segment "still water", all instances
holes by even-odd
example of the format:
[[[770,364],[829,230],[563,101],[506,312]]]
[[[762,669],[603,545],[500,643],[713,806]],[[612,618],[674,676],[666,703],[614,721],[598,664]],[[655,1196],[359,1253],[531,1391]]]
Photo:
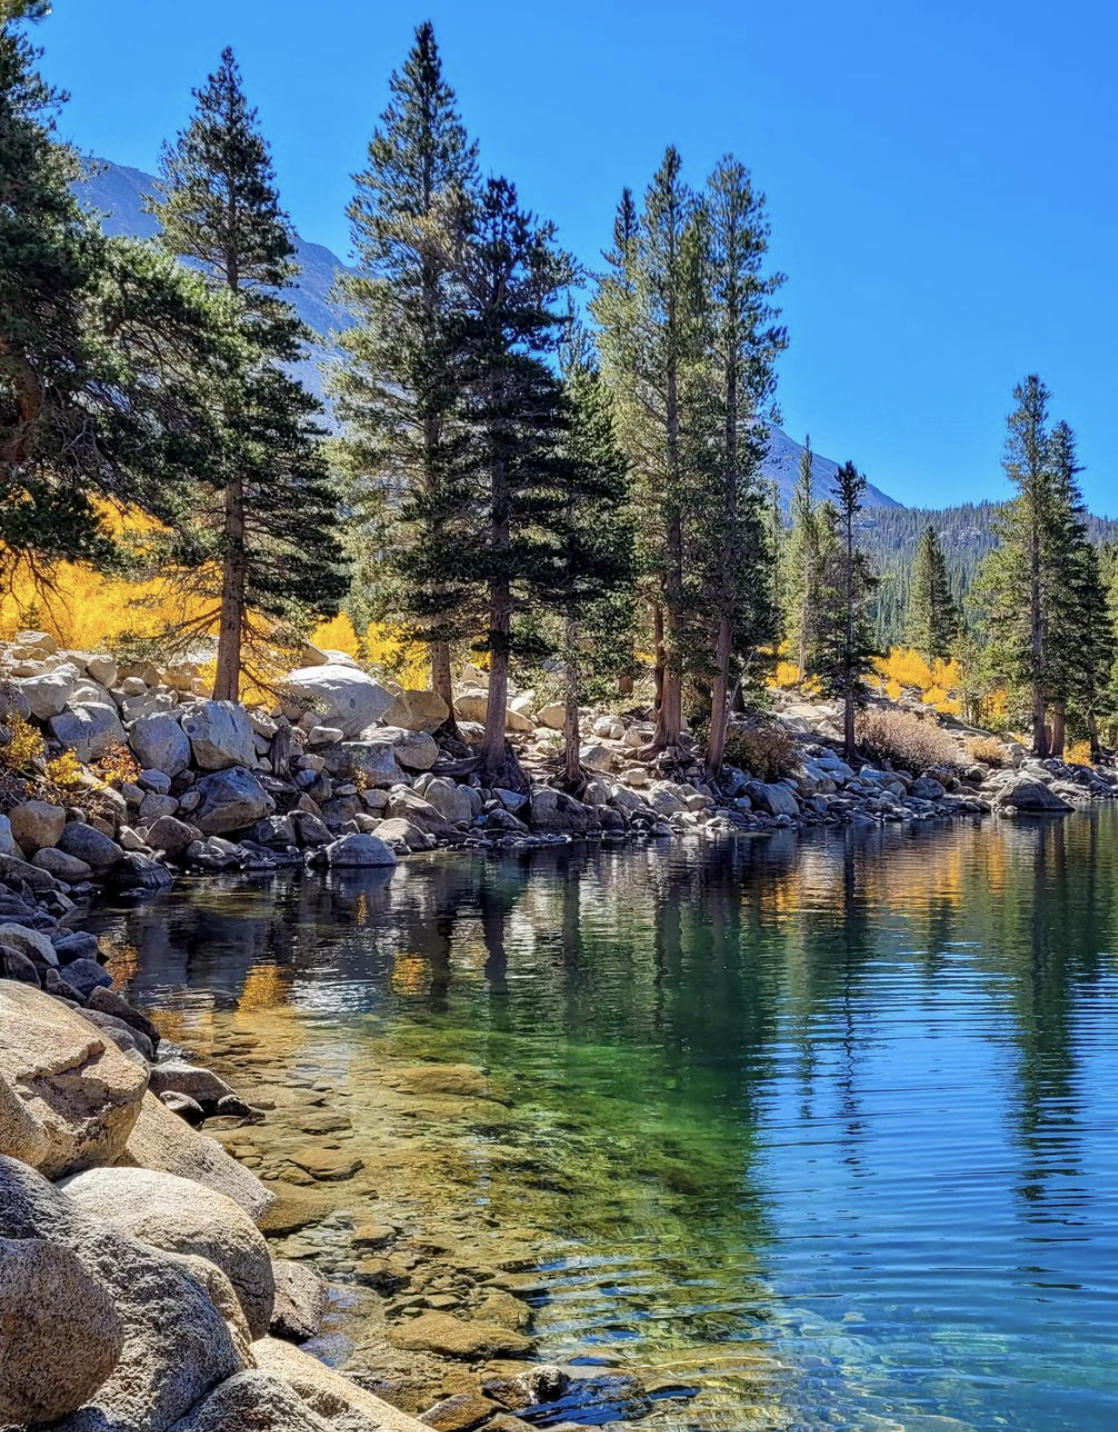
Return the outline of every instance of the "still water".
[[[1112,1432],[1118,1414],[1118,811],[1109,808],[1053,822],[987,823],[631,849],[568,848],[511,859],[453,855],[409,862],[385,878],[185,885],[153,904],[101,914],[119,984],[201,1054],[233,1029],[285,1032],[270,1058],[325,1077],[348,1100],[358,1146],[384,1102],[373,1097],[377,1069],[437,1063],[481,1070],[500,1094],[499,1116],[399,1120],[392,1133],[454,1173],[423,1181],[427,1209],[444,1199],[459,1220],[530,1244],[536,1261],[527,1280],[541,1357],[655,1370],[678,1393],[655,1405],[648,1425],[669,1428],[1019,1429],[1023,1432]]]

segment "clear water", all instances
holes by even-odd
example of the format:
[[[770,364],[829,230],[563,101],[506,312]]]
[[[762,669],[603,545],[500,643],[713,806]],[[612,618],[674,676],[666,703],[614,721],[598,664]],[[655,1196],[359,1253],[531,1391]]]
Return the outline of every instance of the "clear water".
[[[357,1137],[384,1112],[370,1094],[378,1069],[437,1062],[483,1069],[503,1099],[501,1119],[438,1117],[409,1122],[423,1157],[457,1155],[456,1174],[423,1198],[484,1214],[484,1228],[532,1244],[536,1261],[525,1281],[544,1358],[589,1358],[662,1374],[668,1392],[650,1422],[668,1428],[1018,1429],[1031,1432],[1112,1432],[1118,1417],[1118,811],[1107,808],[1053,823],[1007,822],[617,851],[575,847],[513,859],[447,856],[407,863],[390,879],[186,886],[138,910],[104,912],[118,982],[202,1050],[226,1028],[286,1030],[291,1044],[273,1057],[325,1075],[351,1102]]]

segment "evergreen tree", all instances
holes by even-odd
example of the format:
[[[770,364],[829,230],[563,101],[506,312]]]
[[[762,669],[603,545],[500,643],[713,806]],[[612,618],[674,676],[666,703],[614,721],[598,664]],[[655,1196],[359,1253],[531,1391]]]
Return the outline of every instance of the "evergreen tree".
[[[564,670],[564,777],[570,788],[581,784],[579,707],[607,677],[615,677],[631,664],[633,537],[627,466],[616,439],[609,395],[577,332],[563,366],[568,429],[560,474],[562,506],[556,514],[557,546],[547,592],[548,605],[559,615],[562,629],[559,644]]]
[[[460,121],[453,90],[445,83],[432,25],[421,24],[403,70],[391,76],[391,99],[369,144],[367,168],[356,177],[357,190],[348,211],[358,269],[340,280],[340,294],[357,321],[339,337],[345,360],[334,378],[338,414],[346,427],[342,448],[352,501],[362,516],[360,578],[371,594],[375,614],[401,624],[411,638],[425,640],[430,653],[433,688],[454,712],[449,640],[465,635],[459,582],[434,579],[432,553],[456,542],[469,501],[459,480],[462,427],[455,413],[462,349],[464,294],[454,263],[453,231],[461,224],[461,208],[477,188],[477,154]]]
[[[814,454],[807,436],[800,457],[797,481],[791,497],[791,530],[788,543],[784,600],[786,629],[791,651],[798,669],[797,685],[801,686],[809,674],[809,658],[815,643],[816,630],[820,619],[820,598],[830,528],[824,517],[823,506],[816,498],[813,475]]]
[[[441,546],[441,560],[430,570],[433,581],[467,583],[481,596],[483,649],[489,656],[488,706],[479,764],[483,784],[519,787],[524,781],[505,737],[510,661],[516,645],[515,614],[532,609],[549,583],[566,503],[563,491],[567,419],[562,390],[553,362],[566,319],[557,305],[574,277],[572,261],[555,244],[553,227],[520,208],[514,186],[503,178],[489,179],[471,212],[458,261],[466,296],[465,345],[461,397],[468,432],[467,457],[475,533],[460,547]]]
[[[693,542],[703,573],[701,600],[703,622],[711,632],[703,646],[713,647],[711,714],[706,760],[708,773],[716,776],[721,767],[730,710],[732,664],[753,665],[760,649],[774,646],[777,628],[777,603],[765,530],[761,467],[767,448],[767,432],[761,420],[776,388],[775,360],[787,343],[786,331],[775,323],[778,313],[771,301],[784,278],[763,273],[770,232],[763,195],[754,191],[749,171],[732,156],[724,157],[710,176],[700,209],[705,307],[714,429],[706,470],[710,480],[697,508],[699,530]]]
[[[195,94],[197,109],[185,131],[162,151],[161,199],[153,205],[167,251],[193,259],[214,287],[225,291],[237,312],[243,360],[213,398],[221,416],[222,440],[208,469],[198,516],[178,548],[180,569],[194,591],[215,598],[219,626],[215,699],[237,699],[245,654],[265,639],[289,645],[311,619],[332,613],[346,590],[337,536],[338,507],[324,453],[319,404],[282,365],[297,361],[310,334],[278,291],[295,276],[293,233],[280,205],[268,148],[244,95],[238,66],[227,48],[216,73]],[[256,623],[262,616],[270,625],[262,630]],[[220,568],[220,585],[210,574]]]
[[[64,97],[49,89],[36,72],[37,53],[10,19],[0,23],[0,581],[10,581],[17,567],[48,583],[50,566],[61,560],[107,565],[122,556],[104,519],[107,505],[167,515],[170,495],[212,443],[205,406],[191,376],[196,365],[212,361],[223,344],[220,314],[196,279],[132,241],[107,239],[80,208],[69,187],[81,172],[73,152],[54,140],[55,114]]]
[[[959,633],[960,615],[951,590],[944,553],[935,529],[930,523],[925,529],[916,553],[912,574],[907,616],[907,640],[927,661],[946,660]]]
[[[819,620],[809,665],[825,694],[843,701],[844,756],[850,761],[856,753],[855,714],[867,691],[865,680],[876,652],[866,609],[875,584],[866,554],[856,546],[856,525],[867,480],[849,461],[839,469],[834,481],[834,504],[824,505],[824,520],[830,530],[829,553],[822,580]]]
[[[1013,689],[1024,694],[1031,723],[1033,755],[1048,755],[1047,705],[1050,688],[1058,684],[1050,627],[1054,612],[1053,597],[1061,581],[1068,521],[1067,494],[1053,470],[1047,425],[1049,393],[1036,375],[1031,375],[1013,391],[1017,406],[1009,417],[1004,467],[1018,494],[1005,508],[997,523],[999,546],[985,559],[974,598],[987,623],[993,660]]]
[[[695,196],[683,180],[680,153],[670,146],[646,193],[643,211],[637,215],[627,190],[618,214],[610,272],[602,281],[590,307],[598,324],[602,373],[615,398],[619,435],[638,489],[637,504],[641,512],[640,553],[642,567],[651,587],[657,694],[655,750],[675,748],[681,740],[683,679],[687,662],[688,566],[685,560],[685,522],[696,494],[696,468],[710,459],[703,425],[694,421],[697,410],[709,403],[709,390],[701,385],[703,324]]]

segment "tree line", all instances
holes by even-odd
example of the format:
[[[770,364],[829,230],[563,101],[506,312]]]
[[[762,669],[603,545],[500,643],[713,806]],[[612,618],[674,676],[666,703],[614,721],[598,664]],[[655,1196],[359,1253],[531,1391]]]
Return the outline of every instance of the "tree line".
[[[268,147],[230,51],[196,94],[189,122],[161,151],[155,244],[106,237],[72,195],[78,160],[54,133],[60,97],[41,80],[25,25],[7,17],[0,26],[0,553],[6,578],[21,564],[46,582],[60,559],[159,576],[191,604],[159,640],[184,645],[217,631],[216,697],[235,698],[246,676],[267,685],[268,661],[345,602],[358,617],[385,621],[429,652],[431,686],[448,703],[447,738],[456,735],[451,668],[467,647],[487,661],[490,698],[477,766],[489,785],[522,783],[504,731],[513,667],[547,672],[567,704],[565,776],[579,781],[579,705],[652,671],[655,726],[647,755],[670,765],[700,735],[710,776],[721,769],[731,709],[757,698],[783,648],[813,687],[842,701],[848,751],[876,648],[873,606],[882,590],[863,543],[866,478],[847,462],[826,498],[814,490],[808,446],[788,520],[762,473],[779,356],[786,346],[764,196],[741,161],[729,154],[696,186],[672,146],[642,193],[622,192],[601,273],[587,273],[560,244],[555,225],[525,209],[510,178],[484,174],[428,23],[420,26],[371,139],[348,212],[355,266],[337,284],[351,318],[328,376],[336,429],[291,371],[310,338],[284,294],[297,277],[292,228],[282,207]],[[1087,538],[1071,432],[1047,425],[1047,394],[1029,378],[1012,421],[1007,469],[1018,486],[964,618],[934,527],[928,528],[912,567],[906,615],[913,643],[932,656],[965,650],[975,686],[1003,680],[1029,704],[1037,749],[1060,749],[1070,722],[1099,733],[1114,683],[1106,564]],[[112,537],[107,506],[148,517],[141,543]],[[1089,623],[1098,640],[1068,642],[1077,623]],[[574,295],[590,288],[585,321]]]

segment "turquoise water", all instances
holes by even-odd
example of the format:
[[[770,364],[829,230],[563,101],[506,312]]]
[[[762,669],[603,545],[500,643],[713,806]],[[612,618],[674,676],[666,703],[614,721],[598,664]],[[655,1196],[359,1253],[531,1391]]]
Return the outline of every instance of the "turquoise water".
[[[674,1428],[1019,1429],[1023,1432],[1111,1432],[1118,1415],[1118,814],[1110,808],[1052,823],[1005,822],[621,850],[574,847],[512,859],[449,855],[406,864],[389,880],[187,886],[135,911],[105,911],[100,924],[118,944],[117,981],[189,1035],[278,1010],[302,1032],[292,1059],[328,1073],[358,1098],[377,1066],[441,1062],[483,1070],[503,1098],[501,1119],[447,1118],[416,1130],[425,1150],[444,1145],[463,1161],[446,1201],[479,1211],[494,1236],[531,1237],[537,1261],[524,1280],[544,1358],[592,1360],[662,1374],[667,1394],[650,1421]]]

